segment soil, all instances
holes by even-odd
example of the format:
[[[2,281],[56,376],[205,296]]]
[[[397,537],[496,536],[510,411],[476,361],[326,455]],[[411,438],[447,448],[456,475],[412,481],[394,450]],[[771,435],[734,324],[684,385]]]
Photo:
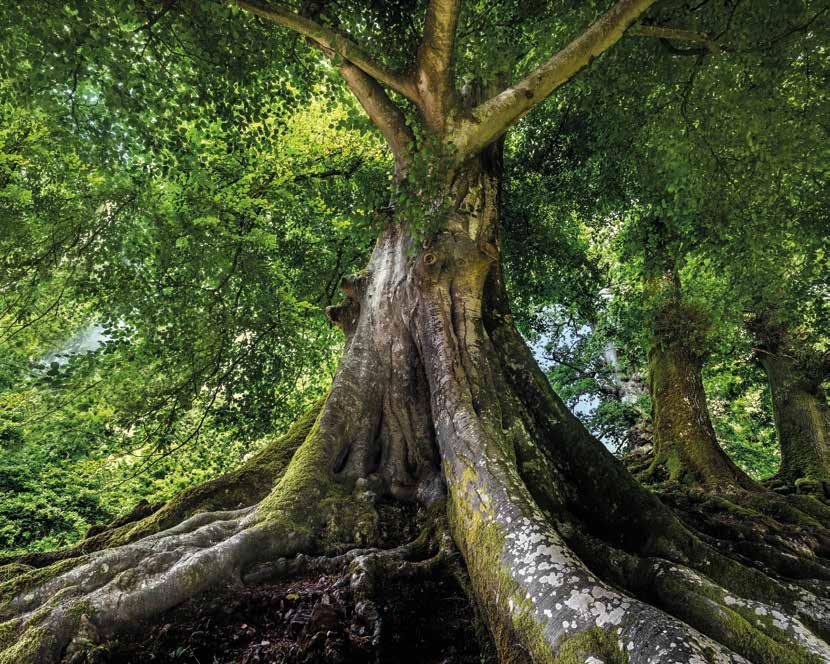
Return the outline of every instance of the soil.
[[[492,645],[465,592],[448,568],[442,568],[428,578],[387,580],[371,603],[355,601],[346,574],[307,577],[233,588],[200,596],[167,612],[152,623],[143,624],[89,658],[100,664],[162,663],[181,664],[415,664],[496,664]],[[410,539],[417,535],[419,518],[411,509],[383,505],[384,521],[391,526],[383,538],[387,547]]]
[[[139,630],[113,644],[97,658],[100,662],[128,663],[227,664],[279,663],[292,664],[367,664],[371,663],[478,664],[496,661],[488,654],[489,644],[481,646],[473,611],[463,591],[452,578],[445,576],[415,583],[395,584],[386,589],[374,608],[354,604],[345,577],[322,576],[234,590],[217,595],[199,597],[164,614],[156,624],[142,625]],[[376,615],[381,619],[380,642],[374,642],[372,623]]]

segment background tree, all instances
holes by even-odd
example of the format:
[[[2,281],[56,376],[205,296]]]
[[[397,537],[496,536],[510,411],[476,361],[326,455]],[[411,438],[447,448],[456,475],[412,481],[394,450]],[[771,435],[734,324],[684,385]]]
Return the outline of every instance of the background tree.
[[[652,314],[623,307],[644,302],[639,285],[654,268],[654,258],[637,258],[654,249],[658,236],[649,225],[637,232],[636,224],[651,217],[669,231],[673,254],[689,258],[683,280],[714,327],[708,337],[707,350],[722,349],[731,357],[716,352],[711,361],[722,370],[703,374],[717,402],[735,402],[737,385],[745,385],[740,398],[757,410],[760,375],[743,367],[753,345],[742,328],[744,317],[756,310],[773,283],[789,291],[805,325],[821,335],[820,306],[811,296],[821,290],[822,276],[815,264],[825,238],[818,221],[824,217],[815,187],[823,168],[816,146],[826,131],[817,120],[825,103],[823,95],[793,96],[794,91],[811,86],[823,65],[813,60],[814,48],[802,57],[800,44],[813,44],[815,23],[805,16],[770,38],[762,13],[735,11],[743,19],[742,29],[725,31],[705,13],[691,12],[688,24],[700,31],[674,32],[650,28],[640,33],[660,36],[665,58],[643,59],[637,80],[604,68],[597,69],[563,92],[555,112],[536,114],[521,133],[519,171],[528,182],[551,198],[546,207],[561,219],[574,219],[574,228],[594,250],[582,251],[613,272],[603,278],[605,287],[616,281],[611,309],[599,315],[625,360],[644,373],[646,334]],[[730,452],[754,472],[769,475],[774,459],[768,454],[759,456],[759,447],[720,416],[714,422]],[[593,357],[600,363],[603,344],[597,340]],[[801,6],[789,3],[781,8],[783,17]],[[654,24],[667,22],[669,14],[659,15],[655,12]],[[780,45],[794,39],[799,40],[793,51]],[[554,287],[549,296],[559,303],[563,299]],[[769,440],[765,433],[756,442],[768,448]],[[594,303],[603,303],[597,294],[602,285],[594,287]],[[745,29],[752,20],[760,32]],[[628,112],[637,104],[642,114]]]

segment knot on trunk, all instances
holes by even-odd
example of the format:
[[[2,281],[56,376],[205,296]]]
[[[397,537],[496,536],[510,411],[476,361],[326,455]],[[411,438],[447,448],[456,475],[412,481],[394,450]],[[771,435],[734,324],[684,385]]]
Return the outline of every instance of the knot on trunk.
[[[360,303],[367,289],[369,281],[369,274],[364,272],[342,276],[340,284],[340,289],[347,297],[341,304],[327,307],[326,314],[330,321],[341,328],[348,339],[353,333],[356,327],[360,311]]]
[[[491,267],[498,259],[498,249],[495,244],[476,240],[461,232],[450,231],[437,236],[430,242],[425,244],[416,265],[416,271],[425,282],[434,283],[446,279],[453,281],[460,279],[482,286],[484,277]]]
[[[330,321],[341,329],[348,339],[353,333],[356,327],[359,316],[360,307],[359,303],[349,298],[339,305],[330,306],[326,308],[325,312]]]

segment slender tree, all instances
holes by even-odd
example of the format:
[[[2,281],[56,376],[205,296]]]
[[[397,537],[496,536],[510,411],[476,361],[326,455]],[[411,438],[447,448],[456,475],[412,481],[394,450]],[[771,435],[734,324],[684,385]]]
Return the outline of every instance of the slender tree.
[[[330,61],[384,138],[396,164],[392,209],[382,210],[381,230],[366,269],[342,281],[346,301],[328,314],[345,334],[345,351],[326,401],[301,420],[287,436],[239,472],[187,493],[146,519],[101,534],[70,551],[16,563],[18,572],[2,589],[2,662],[57,661],[215,585],[260,577],[276,561],[299,553],[332,556],[348,541],[354,546],[340,560],[351,560],[353,588],[375,575],[405,568],[411,549],[377,551],[375,496],[383,495],[431,506],[445,521],[469,571],[472,592],[504,661],[812,661],[830,657],[830,602],[825,587],[781,572],[789,558],[772,548],[763,562],[780,573],[780,579],[727,555],[680,523],[654,495],[639,486],[558,400],[514,326],[505,291],[500,254],[502,164],[499,138],[526,114],[621,38],[653,0],[620,0],[562,49],[527,71],[517,82],[492,91],[505,72],[461,85],[454,73],[461,0],[429,0],[410,68],[397,67],[372,54],[372,20],[355,20],[353,33],[367,33],[367,45],[348,35],[325,2],[302,9],[257,0],[237,0],[243,11],[301,34]],[[802,575],[827,580],[827,567],[818,561]],[[18,567],[65,559],[33,571]]]

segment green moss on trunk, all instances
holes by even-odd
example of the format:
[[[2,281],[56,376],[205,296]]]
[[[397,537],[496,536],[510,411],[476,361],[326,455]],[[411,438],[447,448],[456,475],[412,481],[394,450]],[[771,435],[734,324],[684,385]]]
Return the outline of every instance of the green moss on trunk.
[[[830,497],[830,412],[825,394],[820,382],[820,375],[813,375],[798,362],[796,358],[785,353],[760,352],[759,357],[768,377],[772,399],[773,411],[781,452],[781,467],[776,479],[785,483],[800,493]]]
[[[709,414],[702,379],[703,355],[699,350],[687,344],[676,326],[655,325],[655,334],[649,356],[650,384],[653,408],[655,455],[646,475],[650,479],[667,481],[690,485],[701,485],[713,487],[738,487],[748,489],[756,488],[753,481],[731,461],[718,444]]]
[[[616,630],[610,631],[595,627],[575,634],[562,640],[558,646],[558,651],[555,663],[560,664],[583,664],[592,656],[606,664],[627,664],[629,660],[626,653],[621,649],[616,634]]]

